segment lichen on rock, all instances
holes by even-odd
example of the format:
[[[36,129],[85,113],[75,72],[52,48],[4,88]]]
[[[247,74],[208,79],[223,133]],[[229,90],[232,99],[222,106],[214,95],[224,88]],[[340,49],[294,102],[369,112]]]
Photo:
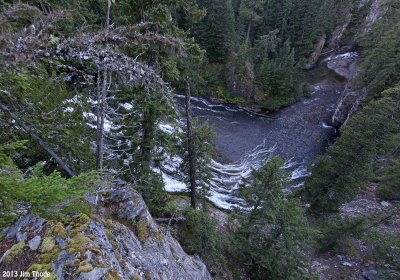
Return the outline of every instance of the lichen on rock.
[[[24,253],[27,261],[21,268],[26,271],[46,271],[52,273],[50,279],[77,279],[86,280],[103,279],[110,280],[133,279],[212,279],[206,267],[199,258],[188,256],[183,250],[177,241],[167,232],[163,232],[153,220],[141,196],[137,193],[122,189],[107,192],[99,201],[96,213],[105,213],[105,215],[94,215],[90,217],[84,214],[75,216],[68,225],[53,221],[47,222],[32,215],[26,216],[17,221],[15,225],[3,232],[5,237],[0,242],[0,248],[6,244],[13,244],[18,237],[27,234],[29,242],[35,240],[33,248],[38,246],[38,250],[29,250],[26,242],[15,243],[1,259],[11,261]],[[2,269],[11,268],[10,263],[0,264]]]
[[[83,272],[87,273],[88,272],[92,271],[93,270],[93,266],[90,264],[85,262],[81,262],[78,267],[75,273],[77,275],[78,275]]]
[[[48,236],[44,238],[40,247],[40,250],[43,252],[48,252],[52,250],[56,245],[55,244],[55,239],[53,237],[49,236]]]
[[[3,257],[1,258],[0,263],[3,262],[6,264],[7,264],[13,261],[19,257],[21,255],[22,255],[24,249],[26,245],[25,242],[19,242],[11,247],[8,251],[4,253]]]
[[[67,233],[64,226],[61,222],[58,222],[50,231],[51,234],[56,237],[60,237],[65,239],[67,237]]]

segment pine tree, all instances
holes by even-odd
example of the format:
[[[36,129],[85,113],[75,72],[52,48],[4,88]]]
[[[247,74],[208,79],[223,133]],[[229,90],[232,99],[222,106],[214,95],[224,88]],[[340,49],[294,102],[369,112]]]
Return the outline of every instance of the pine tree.
[[[195,172],[195,184],[196,188],[195,193],[195,199],[199,202],[198,204],[204,206],[205,199],[210,195],[210,185],[211,173],[210,166],[214,149],[213,150],[214,141],[216,136],[214,131],[207,122],[202,123],[195,119],[192,123],[192,129],[193,127],[192,135],[193,139],[194,165],[196,167]],[[184,176],[185,180],[190,187],[190,173],[190,156],[185,143],[183,150],[181,145],[177,146],[178,154],[184,159],[180,167],[181,172]],[[187,139],[187,131],[184,130],[181,137],[183,139]]]
[[[399,105],[400,97],[400,88],[394,88],[382,93],[384,97],[377,101],[373,101],[354,116],[345,128],[342,135],[333,146],[329,148],[325,155],[321,156],[312,169],[312,176],[307,178],[303,192],[303,197],[307,202],[311,203],[311,209],[315,212],[322,212],[337,211],[340,205],[349,201],[364,187],[368,181],[374,178],[375,159],[388,153],[382,148],[393,142],[394,139],[398,139],[398,133],[400,130],[400,124],[398,120],[400,117]]]
[[[193,26],[193,33],[197,42],[207,51],[207,57],[211,63],[224,63],[233,47],[235,39],[234,26],[234,15],[231,0],[219,0],[213,1],[207,0],[199,1],[200,7],[207,10],[206,16],[199,22]]]
[[[357,77],[356,85],[361,87],[366,86],[368,90],[369,97],[372,98],[376,97],[384,90],[397,84],[400,80],[400,55],[398,50],[400,49],[400,43],[398,39],[400,35],[400,7],[394,5],[386,19],[383,19],[376,24],[376,26],[369,36],[363,39],[361,43],[366,48],[365,55],[365,59],[362,61],[360,74]]]
[[[240,17],[239,22],[244,24],[246,32],[245,41],[250,44],[252,43],[251,38],[252,32],[255,25],[261,22],[264,5],[266,1],[267,0],[242,0],[240,4],[239,13]]]
[[[287,176],[283,168],[283,160],[273,158],[258,171],[253,171],[250,186],[241,186],[240,191],[240,196],[247,204],[250,212],[239,215],[240,226],[234,234],[234,242],[235,254],[240,262],[246,263],[248,271],[252,279],[265,279],[266,275],[271,279],[308,279],[302,267],[304,263],[303,252],[311,240],[313,232],[308,226],[304,213],[298,201],[285,195],[283,189]]]
[[[264,49],[265,55],[257,72],[257,84],[262,92],[258,94],[257,99],[261,102],[261,106],[271,110],[276,110],[285,105],[293,103],[298,99],[300,87],[298,75],[299,70],[296,66],[294,54],[294,50],[290,46],[290,42],[286,41],[284,45],[280,48],[279,52],[273,52],[269,59],[268,51]]]

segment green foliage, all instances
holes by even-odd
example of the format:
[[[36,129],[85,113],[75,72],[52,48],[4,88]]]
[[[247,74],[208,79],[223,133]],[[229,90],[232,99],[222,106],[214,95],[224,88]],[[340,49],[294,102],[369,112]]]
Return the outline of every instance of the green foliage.
[[[316,226],[321,232],[320,239],[319,237],[318,242],[319,252],[324,252],[334,250],[339,251],[348,245],[345,242],[347,238],[355,235],[356,237],[366,227],[367,219],[363,217],[355,218],[343,217],[338,215],[324,219],[322,218]]]
[[[32,171],[30,176],[24,177],[22,173],[14,164],[11,159],[4,154],[4,148],[0,150],[0,196],[1,200],[0,211],[2,214],[0,220],[0,228],[3,228],[13,221],[18,216],[12,211],[16,211],[16,203],[21,202],[27,203],[32,207],[31,212],[42,217],[50,219],[63,219],[63,209],[72,204],[77,200],[83,197],[86,192],[89,191],[97,180],[95,174],[83,174],[77,177],[70,179],[66,179],[61,176],[59,172],[54,172],[48,176],[43,175],[43,167],[39,162]],[[80,213],[83,209],[76,209]]]
[[[17,5],[7,13],[4,19],[0,23],[0,34],[6,31],[15,31],[32,24],[42,16],[41,11],[38,9],[29,5],[20,4],[22,5]],[[0,0],[0,12],[4,6],[5,9],[8,9],[11,3],[8,3],[3,6]]]
[[[185,220],[179,227],[179,240],[185,251],[190,254],[197,254],[204,260],[211,265],[217,265],[223,260],[222,249],[224,245],[224,238],[216,229],[216,222],[204,211],[188,208],[184,213]]]
[[[385,156],[388,150],[388,146],[394,145],[393,139],[398,139],[398,135],[400,130],[400,122],[398,121],[400,117],[400,88],[394,88],[383,92],[383,98],[376,101],[372,101],[364,108],[354,116],[345,128],[342,135],[333,146],[329,148],[325,155],[321,156],[312,169],[312,176],[306,180],[303,196],[306,201],[311,203],[311,209],[316,212],[331,211],[336,211],[341,204],[350,201],[365,185],[368,179],[373,179],[374,163],[379,156]],[[398,144],[395,144],[394,149],[398,149]]]
[[[393,269],[397,271],[397,276],[400,276],[400,264],[398,260],[400,259],[400,235],[394,231],[393,233],[387,232],[383,233],[376,230],[372,230],[362,239],[373,246],[373,256],[376,262],[383,268],[383,264],[389,264]],[[386,279],[395,279],[396,278],[389,277]]]
[[[68,11],[65,19],[61,22],[57,26],[63,35],[69,35],[84,24],[93,28],[98,28],[103,26],[105,21],[106,5],[106,1],[90,0],[71,0],[67,1],[53,0],[27,0],[28,3],[34,5],[39,8],[46,13],[53,10],[64,10]]]
[[[357,77],[356,85],[361,86],[367,86],[369,97],[374,98],[378,96],[383,91],[397,84],[400,80],[400,55],[398,51],[400,47],[400,43],[398,39],[400,35],[400,7],[398,2],[392,1],[391,9],[389,10],[389,14],[386,19],[381,19],[375,26],[371,33],[367,35],[361,43],[365,50],[364,58],[362,60],[360,73]]]
[[[199,43],[201,47],[207,51],[207,57],[211,63],[225,63],[230,51],[232,50],[235,38],[234,27],[234,15],[231,0],[201,0],[199,3],[200,7],[207,9],[207,13],[205,17],[193,26],[193,33],[197,42]]]
[[[390,166],[377,173],[377,179],[379,184],[378,193],[381,198],[387,200],[400,200],[400,163],[396,162]]]
[[[143,0],[138,1],[134,0],[121,0],[112,6],[112,12],[115,17],[115,23],[119,25],[127,25],[143,21],[148,21],[154,23],[159,26],[167,26],[170,28],[174,28],[175,21],[174,23],[173,18],[174,12],[181,9],[185,11],[188,17],[193,20],[197,20],[203,16],[204,12],[198,8],[198,4],[190,0],[161,0],[159,1]]]
[[[58,77],[56,72],[49,73],[44,69],[40,69],[34,72],[26,71],[21,71],[18,73],[9,72],[3,73],[0,79],[0,87],[8,93],[1,96],[0,99],[13,109],[20,119],[27,125],[34,128],[41,138],[54,150],[58,151],[59,156],[77,172],[88,171],[92,169],[94,162],[94,154],[90,147],[92,139],[90,134],[84,136],[85,120],[82,114],[88,110],[88,100],[85,94],[77,92],[68,92],[66,83]],[[25,157],[33,159],[32,163],[28,161],[19,164],[26,166],[33,165],[39,161],[47,161],[49,156],[44,154],[42,149],[35,141],[29,142],[29,149],[25,150]],[[26,138],[26,134],[20,130],[16,131],[13,125],[13,120],[7,119],[10,126],[0,134],[3,139],[9,139],[18,140]],[[47,168],[51,167],[51,161],[48,161]],[[57,73],[61,76],[68,75],[65,73]]]
[[[234,253],[240,263],[245,263],[252,279],[265,279],[267,274],[269,279],[305,279],[309,277],[304,269],[306,264],[303,254],[315,233],[308,225],[303,211],[298,200],[288,197],[282,190],[287,177],[283,169],[283,160],[273,158],[258,171],[253,171],[251,185],[240,189],[240,196],[245,200],[249,209],[248,213],[239,215],[240,226],[234,234],[233,243]]]
[[[160,92],[154,91],[150,96],[145,89],[141,88],[130,89],[122,87],[115,96],[117,103],[115,105],[117,114],[121,117],[114,119],[114,127],[110,129],[113,135],[109,141],[110,145],[118,159],[112,162],[111,166],[121,169],[120,174],[125,180],[130,181],[138,179],[143,175],[145,178],[150,172],[150,162],[156,162],[161,156],[158,149],[154,149],[155,146],[167,148],[170,138],[156,128],[161,119],[166,120],[172,119],[173,113],[173,109],[167,97]],[[125,104],[125,106],[120,106],[120,104]]]
[[[245,26],[246,37],[246,43],[250,43],[250,38],[252,30],[253,25],[257,24],[258,23],[262,20],[263,16],[264,4],[268,1],[264,0],[243,0],[240,2],[239,13],[239,22],[243,25]]]
[[[288,39],[292,43],[291,47],[295,48],[296,61],[304,62],[315,49],[315,45],[322,36],[331,32],[337,23],[341,22],[337,15],[341,8],[347,0],[343,1],[323,0],[325,1],[315,0],[306,1],[300,0],[273,0],[269,1],[265,1],[262,17],[262,22],[259,23],[255,31],[255,39],[260,36],[264,35],[273,30],[279,30],[279,37],[283,43]]]
[[[206,122],[201,122],[195,119],[192,124],[193,128],[192,130],[194,146],[194,152],[196,171],[196,177],[197,189],[196,194],[199,200],[203,200],[210,195],[209,191],[210,191],[209,181],[211,178],[211,174],[210,165],[214,150],[214,142],[216,134],[212,127]],[[178,147],[177,148],[178,153],[183,159],[180,169],[187,183],[189,182],[189,154],[187,151],[188,147],[185,140],[185,144],[177,143]],[[182,139],[187,139],[186,132],[187,134],[186,128],[179,137]]]
[[[161,175],[150,171],[141,175],[138,189],[142,195],[148,207],[151,214],[155,217],[161,217],[165,215],[167,210],[167,203],[168,201],[166,192],[165,194],[164,184]]]
[[[300,96],[299,93],[300,86],[298,76],[299,78],[299,70],[296,66],[294,55],[294,50],[290,48],[290,43],[288,40],[278,52],[270,58],[268,56],[269,49],[262,62],[257,73],[257,79],[256,81],[261,91],[256,98],[259,100],[260,106],[271,110],[275,110],[287,105],[294,103]]]
[[[356,38],[357,31],[364,27],[363,26],[365,19],[367,16],[370,10],[372,4],[372,0],[369,0],[360,8],[359,4],[355,2],[351,3],[350,9],[348,10],[351,10],[351,15],[352,15],[348,26],[345,31],[341,40],[341,44],[346,45],[348,45],[356,43],[358,43],[354,41],[360,38]]]

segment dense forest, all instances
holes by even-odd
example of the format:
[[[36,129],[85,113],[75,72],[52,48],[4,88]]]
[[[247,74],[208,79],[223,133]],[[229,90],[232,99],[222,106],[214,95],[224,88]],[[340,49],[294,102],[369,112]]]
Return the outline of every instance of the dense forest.
[[[0,0],[0,271],[2,279],[28,279],[37,272],[44,279],[400,279],[400,2],[396,0],[107,0]],[[265,143],[284,129],[292,129],[291,119],[302,134],[309,123],[319,133],[311,143],[301,137],[274,139],[274,143]],[[303,175],[295,175],[292,150],[307,150],[317,151],[304,161]],[[248,119],[244,140],[234,138],[240,122]],[[234,158],[233,152],[256,142],[252,151]],[[329,121],[315,123],[319,110],[329,117]],[[327,93],[335,104],[322,105]],[[258,122],[272,130],[259,132]],[[239,171],[239,163],[247,167]],[[279,142],[293,141],[286,146]]]

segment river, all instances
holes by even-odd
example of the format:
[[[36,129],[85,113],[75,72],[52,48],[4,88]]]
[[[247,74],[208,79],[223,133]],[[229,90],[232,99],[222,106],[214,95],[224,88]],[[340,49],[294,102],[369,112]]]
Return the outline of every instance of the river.
[[[242,202],[236,195],[239,184],[251,174],[251,170],[258,168],[273,156],[278,156],[286,160],[285,169],[291,173],[291,181],[286,190],[297,188],[304,184],[305,177],[309,175],[309,167],[333,140],[336,133],[335,128],[329,125],[336,105],[344,86],[344,81],[322,63],[315,69],[306,73],[311,92],[309,97],[303,98],[296,103],[264,117],[254,115],[235,106],[227,105],[212,104],[205,99],[192,97],[191,101],[193,116],[203,121],[208,121],[217,133],[214,158],[210,167],[212,171],[211,194],[210,201],[216,206],[223,209],[230,209],[237,206],[244,206]],[[176,158],[165,162],[162,172],[167,192],[181,192],[186,190],[186,186],[175,176],[175,169],[180,160]],[[178,95],[176,97],[178,108],[184,109],[184,96]],[[168,125],[163,125],[162,129],[169,131]]]

